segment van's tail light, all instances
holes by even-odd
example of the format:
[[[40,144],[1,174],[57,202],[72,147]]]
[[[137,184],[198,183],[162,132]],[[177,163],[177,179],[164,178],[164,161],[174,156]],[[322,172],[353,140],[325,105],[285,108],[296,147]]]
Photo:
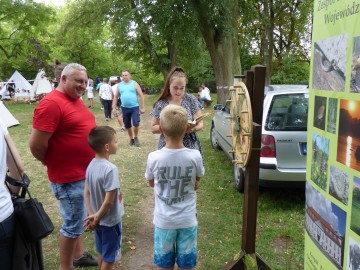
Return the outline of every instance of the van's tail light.
[[[263,134],[261,138],[261,146],[260,157],[276,157],[276,154],[275,141],[274,137],[270,135],[265,135]]]

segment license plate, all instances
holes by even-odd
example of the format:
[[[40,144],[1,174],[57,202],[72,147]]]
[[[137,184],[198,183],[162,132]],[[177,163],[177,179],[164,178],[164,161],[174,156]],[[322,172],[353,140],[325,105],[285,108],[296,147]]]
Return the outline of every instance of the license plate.
[[[301,151],[303,155],[306,155],[307,153],[307,143],[301,143]]]

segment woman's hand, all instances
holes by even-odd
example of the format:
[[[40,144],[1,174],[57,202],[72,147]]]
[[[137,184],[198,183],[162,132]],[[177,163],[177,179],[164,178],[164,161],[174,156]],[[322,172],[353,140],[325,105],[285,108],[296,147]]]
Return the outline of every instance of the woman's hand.
[[[199,130],[197,127],[197,125],[188,124],[188,126],[186,132],[187,133],[193,133]]]

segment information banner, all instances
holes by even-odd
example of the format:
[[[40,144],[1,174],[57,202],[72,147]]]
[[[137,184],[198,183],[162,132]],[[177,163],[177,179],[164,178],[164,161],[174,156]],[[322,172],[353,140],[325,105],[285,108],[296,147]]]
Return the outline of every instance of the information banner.
[[[360,0],[353,1],[339,0],[320,0],[314,2],[313,32],[312,43],[309,106],[307,149],[308,147],[305,217],[305,242],[304,269],[309,270],[349,269],[354,270],[360,270]]]

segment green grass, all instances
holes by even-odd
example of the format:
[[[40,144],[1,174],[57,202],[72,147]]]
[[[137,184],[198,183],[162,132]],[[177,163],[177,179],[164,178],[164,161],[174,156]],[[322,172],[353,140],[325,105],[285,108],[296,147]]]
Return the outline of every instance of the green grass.
[[[199,133],[205,156],[205,175],[202,179],[198,194],[198,202],[197,206],[199,223],[198,250],[198,270],[205,270],[222,269],[226,264],[240,253],[241,245],[243,213],[243,195],[237,192],[233,186],[232,175],[232,163],[222,151],[217,151],[211,148],[209,136],[211,116],[204,119],[204,130]],[[304,190],[266,189],[261,188],[259,193],[256,240],[256,251],[267,263],[273,269],[303,269],[304,235]],[[38,198],[44,205],[56,227],[55,231],[43,241],[45,269],[58,269],[59,265],[58,248],[58,230],[61,223],[57,203],[51,193],[45,167],[33,158],[29,150],[28,143],[31,127],[32,116],[35,105],[15,104],[7,107],[19,121],[20,125],[8,129],[19,149],[28,174],[32,181],[30,187],[33,196]],[[144,177],[144,172],[147,154],[155,148],[151,145],[143,148],[143,152],[128,148],[126,139],[119,139],[120,148],[118,154],[111,159],[119,168],[124,196],[126,214],[123,220],[124,225],[123,254],[130,250],[131,242],[135,236],[136,229],[141,220],[141,210],[138,205],[143,197],[150,192]],[[103,113],[97,102],[94,112],[98,124],[105,124]],[[92,233],[86,233],[86,249],[95,253]],[[157,96],[146,96],[145,101],[148,114]],[[144,127],[141,131],[140,138],[144,138],[150,131]],[[212,108],[208,108],[204,110],[213,114]],[[144,143],[151,144],[152,136],[149,141]],[[150,124],[142,122],[143,126]],[[86,268],[90,270],[97,268]]]

